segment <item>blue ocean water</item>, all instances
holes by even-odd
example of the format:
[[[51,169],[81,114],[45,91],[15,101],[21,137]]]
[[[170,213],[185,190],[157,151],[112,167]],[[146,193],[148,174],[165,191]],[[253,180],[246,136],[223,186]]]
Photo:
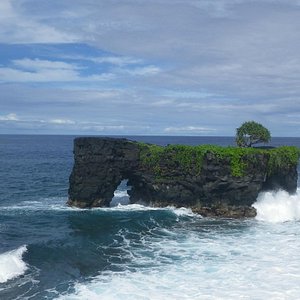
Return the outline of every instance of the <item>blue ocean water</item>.
[[[261,194],[255,204],[259,214],[256,219],[239,220],[202,218],[187,209],[163,208],[150,208],[137,205],[120,206],[87,210],[70,208],[65,205],[67,199],[68,179],[73,163],[73,136],[36,136],[0,135],[0,299],[239,299],[299,299],[300,291],[300,192],[292,196],[282,191]],[[141,137],[128,138],[165,145],[173,143],[229,145],[235,143],[232,137]],[[300,138],[273,138],[273,145],[291,145],[300,146]],[[116,196],[126,193],[121,186]]]

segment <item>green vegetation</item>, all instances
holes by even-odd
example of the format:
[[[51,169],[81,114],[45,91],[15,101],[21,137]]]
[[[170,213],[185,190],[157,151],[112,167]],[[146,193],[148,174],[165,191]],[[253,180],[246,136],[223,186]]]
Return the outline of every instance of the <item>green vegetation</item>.
[[[230,164],[231,170],[231,174],[236,177],[241,177],[245,175],[249,166],[253,165],[255,168],[255,164],[258,163],[262,155],[267,155],[268,161],[268,175],[272,174],[277,168],[294,165],[298,163],[300,152],[299,148],[286,146],[272,149],[247,148],[231,147],[224,147],[212,145],[200,145],[196,146],[176,145],[169,145],[165,147],[149,144],[139,143],[140,151],[140,160],[144,166],[153,170],[153,171],[158,177],[163,175],[163,170],[175,168],[179,167],[196,175],[200,174],[205,156],[211,155],[212,159],[216,161],[223,161],[224,164]]]
[[[270,174],[274,172],[275,170],[284,166],[290,166],[297,165],[299,160],[300,153],[300,149],[296,147],[290,146],[283,146],[281,147],[270,150],[269,149],[270,157],[268,164],[268,173]]]
[[[244,122],[238,129],[237,127],[236,138],[236,142],[239,147],[250,147],[254,144],[261,143],[267,143],[270,141],[271,137],[270,131],[262,125],[253,121],[247,121],[249,122]]]

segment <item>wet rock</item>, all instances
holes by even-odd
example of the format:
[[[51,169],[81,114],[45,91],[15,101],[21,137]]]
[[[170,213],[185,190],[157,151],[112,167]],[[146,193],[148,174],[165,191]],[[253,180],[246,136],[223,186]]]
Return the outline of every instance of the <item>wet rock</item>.
[[[183,168],[181,164],[175,160],[172,152],[158,162],[159,176],[156,169],[144,163],[141,158],[141,148],[139,143],[124,139],[102,138],[92,137],[90,138],[77,138],[74,142],[74,155],[75,163],[70,178],[69,196],[68,205],[84,208],[100,206],[101,207],[109,206],[117,187],[123,179],[128,179],[132,188],[130,192],[130,202],[159,206],[189,207],[204,216],[220,216],[233,218],[242,217],[252,217],[256,215],[255,209],[251,207],[260,192],[269,189],[280,188],[292,193],[296,191],[297,183],[297,167],[293,165],[284,165],[268,176],[267,167],[269,155],[259,153],[243,158],[247,166],[246,173],[239,177],[232,175],[230,159],[217,157],[214,153],[209,152],[204,155],[200,173],[194,164],[191,168]]]

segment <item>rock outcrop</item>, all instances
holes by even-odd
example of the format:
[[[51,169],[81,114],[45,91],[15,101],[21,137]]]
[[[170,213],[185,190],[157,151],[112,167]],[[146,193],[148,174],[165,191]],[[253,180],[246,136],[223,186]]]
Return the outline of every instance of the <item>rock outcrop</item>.
[[[84,208],[109,206],[117,187],[123,179],[129,179],[128,184],[132,186],[130,193],[130,202],[156,206],[164,206],[189,207],[204,216],[247,217],[255,216],[256,212],[252,205],[255,201],[259,192],[270,189],[283,189],[291,193],[296,192],[297,182],[297,164],[299,153],[298,149],[291,147],[284,147],[280,150],[262,150],[234,148],[226,148],[210,146],[171,146],[163,147],[135,142],[124,139],[100,138],[77,138],[74,142],[74,153],[75,163],[70,177],[69,200],[68,205]]]

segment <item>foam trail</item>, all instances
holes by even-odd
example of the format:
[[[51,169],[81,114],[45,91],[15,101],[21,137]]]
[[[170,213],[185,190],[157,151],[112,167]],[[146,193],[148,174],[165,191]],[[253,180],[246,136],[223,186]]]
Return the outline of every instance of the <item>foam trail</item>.
[[[179,217],[184,216],[202,218],[199,214],[197,214],[193,213],[191,209],[183,207],[178,208],[172,207],[174,206],[160,207],[146,206],[139,204],[133,204],[123,205],[119,203],[115,206],[107,208],[108,207],[93,208],[92,210],[104,211],[106,212],[125,211],[123,212],[130,211],[167,211],[172,213]],[[83,209],[81,210],[85,210],[87,209]]]
[[[258,196],[257,201],[252,205],[257,209],[257,214],[256,219],[259,220],[275,223],[290,221],[300,220],[300,190],[298,187],[296,194],[291,195],[287,192],[282,190],[262,193]]]
[[[17,249],[0,254],[0,283],[3,283],[11,279],[19,276],[23,274],[27,270],[27,266],[25,262],[22,260],[22,256],[27,250],[26,246],[24,245]]]

